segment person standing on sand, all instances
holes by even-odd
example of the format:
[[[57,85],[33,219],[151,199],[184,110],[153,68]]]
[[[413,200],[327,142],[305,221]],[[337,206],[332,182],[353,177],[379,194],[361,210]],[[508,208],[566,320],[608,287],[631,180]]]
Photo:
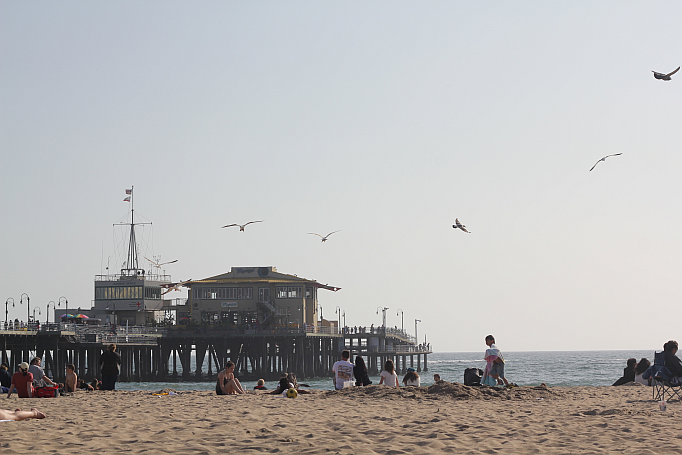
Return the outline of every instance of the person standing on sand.
[[[245,393],[239,381],[234,375],[235,365],[232,361],[228,361],[225,369],[218,374],[216,386],[216,394],[220,395],[241,394]]]
[[[119,373],[119,365],[121,365],[121,357],[116,351],[116,345],[112,343],[108,346],[107,351],[102,354],[100,361],[102,380],[101,390],[115,390],[115,386]]]
[[[334,376],[334,384],[336,391],[353,385],[352,378],[353,380],[353,371],[354,365],[349,361],[350,355],[350,350],[342,350],[342,360],[335,362],[332,369]]]
[[[502,383],[509,388],[509,384],[504,374],[504,360],[498,348],[494,345],[495,341],[494,337],[492,335],[488,335],[485,339],[486,344],[488,348],[485,353],[486,367],[483,377],[482,383],[488,385],[502,385]],[[487,378],[492,378],[492,381]]]

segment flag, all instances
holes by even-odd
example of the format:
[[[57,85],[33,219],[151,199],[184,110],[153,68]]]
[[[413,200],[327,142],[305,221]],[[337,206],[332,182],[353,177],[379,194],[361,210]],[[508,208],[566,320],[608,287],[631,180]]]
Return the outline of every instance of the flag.
[[[127,195],[131,195],[132,193],[132,188],[130,189],[126,189],[125,192]]]
[[[122,201],[126,202],[130,202],[131,201],[131,197],[129,196],[123,199],[125,200]]]

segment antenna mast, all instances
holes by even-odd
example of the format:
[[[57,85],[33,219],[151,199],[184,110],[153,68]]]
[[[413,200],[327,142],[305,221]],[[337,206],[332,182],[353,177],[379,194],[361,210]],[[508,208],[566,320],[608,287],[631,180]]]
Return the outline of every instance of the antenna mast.
[[[121,269],[121,275],[130,276],[136,276],[139,274],[144,275],[144,270],[140,269],[138,263],[138,256],[137,245],[135,235],[134,210],[133,195],[134,186],[131,186],[131,190],[126,190],[127,197],[123,200],[131,203],[131,213],[130,232],[128,254],[127,260],[125,268]],[[140,224],[152,224],[150,223],[137,223]]]

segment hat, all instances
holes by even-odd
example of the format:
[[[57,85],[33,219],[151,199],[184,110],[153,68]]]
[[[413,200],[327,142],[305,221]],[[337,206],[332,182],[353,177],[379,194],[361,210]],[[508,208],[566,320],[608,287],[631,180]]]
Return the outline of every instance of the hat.
[[[22,362],[19,366],[20,369],[24,370],[28,370],[29,368],[29,364],[25,362]]]
[[[413,368],[408,368],[407,371],[410,372],[414,372],[417,371]]]

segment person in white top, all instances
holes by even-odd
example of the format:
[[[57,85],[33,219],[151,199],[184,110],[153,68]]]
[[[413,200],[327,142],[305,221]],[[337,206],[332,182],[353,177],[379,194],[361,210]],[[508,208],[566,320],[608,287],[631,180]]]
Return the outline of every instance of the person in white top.
[[[393,362],[391,359],[388,359],[385,364],[384,369],[381,373],[381,377],[379,385],[385,384],[392,387],[400,387],[397,374],[396,374]]]
[[[353,387],[353,372],[354,364],[349,361],[350,353],[347,349],[342,352],[342,360],[335,362],[332,369],[334,373],[334,381],[335,389],[338,390],[348,387]]]
[[[419,387],[420,385],[420,378],[418,374],[414,368],[408,368],[407,372],[404,377],[403,379],[403,383],[406,387],[408,386],[412,386]]]

